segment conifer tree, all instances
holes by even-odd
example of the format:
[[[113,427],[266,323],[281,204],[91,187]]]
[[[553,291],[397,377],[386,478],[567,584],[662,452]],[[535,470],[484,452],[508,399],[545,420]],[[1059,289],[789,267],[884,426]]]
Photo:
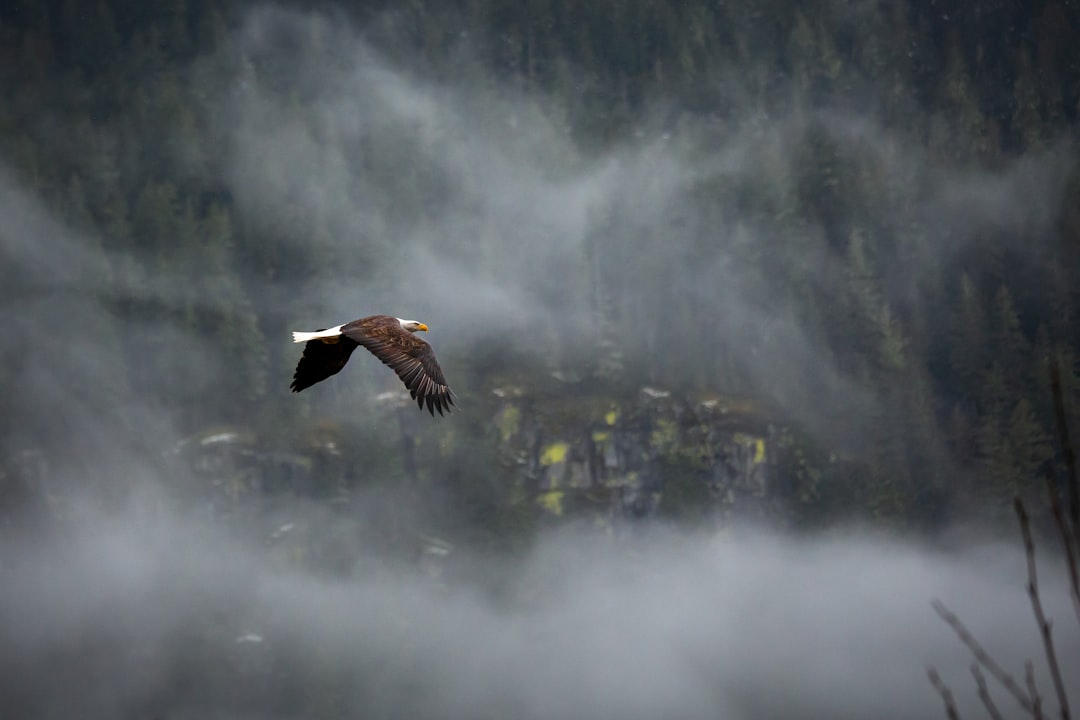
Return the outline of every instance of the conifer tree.
[[[230,388],[225,397],[242,399],[245,403],[241,408],[218,404],[215,410],[225,416],[247,415],[266,392],[268,360],[267,342],[260,327],[259,318],[251,301],[245,290],[240,276],[232,266],[232,226],[228,209],[218,204],[211,204],[201,222],[200,229],[202,253],[202,296],[215,302],[208,327],[222,353],[219,362],[233,369],[233,374],[223,380],[224,386]]]
[[[1040,95],[1029,55],[1024,48],[1017,50],[1016,77],[1014,84],[1011,123],[1014,137],[1022,150],[1029,151],[1042,149],[1044,142],[1044,135],[1040,107]]]
[[[983,302],[971,277],[965,272],[961,277],[954,330],[951,337],[950,363],[952,376],[960,397],[975,398],[984,374],[988,368],[989,357],[987,320]]]
[[[995,357],[999,360],[1009,392],[1017,399],[1029,392],[1029,367],[1031,346],[1021,330],[1020,320],[1012,294],[1004,284],[999,287],[994,299],[995,323],[993,342]]]
[[[964,163],[976,161],[985,156],[991,148],[988,124],[979,106],[978,93],[967,65],[959,36],[954,33],[949,36],[947,51],[947,66],[942,76],[943,114],[935,118],[937,131],[931,138],[938,152]]]

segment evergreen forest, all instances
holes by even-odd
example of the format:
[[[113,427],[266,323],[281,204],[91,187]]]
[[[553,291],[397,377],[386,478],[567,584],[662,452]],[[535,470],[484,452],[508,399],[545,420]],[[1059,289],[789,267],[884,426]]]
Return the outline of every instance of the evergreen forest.
[[[483,715],[472,705],[462,659],[409,651],[452,631],[407,620],[436,610],[334,585],[354,576],[379,577],[412,599],[448,576],[476,580],[503,603],[547,604],[543,566],[521,587],[481,568],[513,563],[550,529],[583,526],[626,541],[679,527],[725,534],[751,522],[812,536],[852,525],[909,538],[946,539],[959,524],[1014,535],[1013,498],[1022,497],[1039,527],[1051,527],[1049,493],[1059,493],[1073,525],[1080,519],[1071,442],[1080,438],[1080,5],[1072,0],[725,0],[415,0],[261,4],[244,0],[7,0],[0,9],[0,300],[0,567],[51,597],[88,567],[158,528],[142,551],[180,568],[119,598],[95,589],[102,608],[117,603],[125,620],[90,610],[28,636],[0,630],[30,661],[3,659],[0,670],[18,679],[5,704],[40,718],[73,716],[65,699],[44,700],[35,679],[47,668],[92,717],[633,717],[676,705],[582,704],[572,681],[562,703],[486,689]],[[422,320],[458,402],[447,417],[419,412],[390,371],[360,348],[340,374],[297,395],[288,388],[300,351],[289,332],[325,328],[378,312]],[[245,583],[237,553],[331,585],[324,594]],[[346,601],[389,617],[386,634],[347,623],[290,625],[293,611],[343,619]],[[66,581],[42,579],[28,546],[65,550]],[[785,699],[740,704],[741,717],[792,717]],[[169,609],[190,582],[206,587],[164,623],[137,595]],[[818,705],[822,717],[865,717],[874,704]],[[41,595],[28,591],[0,604],[0,613],[30,608]],[[353,664],[351,643],[392,648]],[[470,628],[468,602],[459,598],[455,618]],[[387,578],[401,562],[423,575]],[[429,668],[461,696],[426,681]],[[635,556],[664,565],[651,544]],[[534,680],[566,689],[556,671]],[[185,522],[207,528],[191,545]],[[130,568],[103,583],[145,577]],[[120,536],[100,535],[119,517]],[[264,630],[240,631],[255,616]]]

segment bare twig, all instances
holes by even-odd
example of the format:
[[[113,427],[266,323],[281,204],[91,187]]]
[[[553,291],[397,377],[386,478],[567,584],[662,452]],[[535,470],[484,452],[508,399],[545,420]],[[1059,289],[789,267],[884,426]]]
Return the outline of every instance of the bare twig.
[[[989,693],[986,680],[977,662],[971,665],[971,671],[976,683],[979,697],[983,704],[986,708],[992,720],[1004,720],[1004,719]]]
[[[1070,438],[1068,429],[1058,356],[1056,352],[1051,355],[1050,362],[1050,378],[1056,423],[1060,442],[1067,473],[1069,496],[1069,517],[1074,533],[1080,526],[1080,476],[1078,476],[1076,457]]]
[[[1074,611],[1080,622],[1080,570],[1078,568],[1077,536],[1066,520],[1054,479],[1052,468],[1048,462],[1046,469],[1047,488],[1049,496],[1052,514],[1054,521],[1062,542],[1070,585],[1070,593]]]
[[[1061,381],[1058,355],[1054,352],[1050,359],[1050,380],[1056,425],[1063,458],[1066,466],[1067,480],[1067,488],[1069,493],[1070,519],[1066,519],[1059,492],[1051,467],[1047,465],[1047,478],[1053,515],[1064,547],[1074,610],[1080,620],[1080,571],[1078,571],[1079,541],[1077,535],[1080,530],[1080,480],[1077,469],[1076,459],[1067,424],[1067,417]]]
[[[1027,590],[1042,639],[1047,658],[1048,665],[1060,706],[1062,720],[1069,720],[1070,716],[1068,701],[1053,642],[1051,623],[1046,619],[1038,591],[1034,544],[1031,533],[1029,519],[1021,500],[1017,498],[1014,502],[1014,507],[1019,518],[1027,560],[1028,572]]]
[[[1035,720],[1043,720],[1041,696],[1038,691],[1035,680],[1033,664],[1029,659],[1025,663],[1025,678],[1029,695],[1033,698],[1034,714]]]
[[[936,669],[932,666],[927,669],[927,674],[931,684],[939,694],[944,702],[946,714],[949,720],[959,720],[959,714],[956,708],[952,693],[942,680]]]
[[[1008,673],[1003,670],[979,643],[954,613],[949,610],[940,600],[935,599],[932,603],[933,608],[938,614],[956,633],[962,642],[969,648],[980,665],[1012,695],[1023,709],[1029,714],[1034,714],[1034,706],[1032,701],[1025,692]]]

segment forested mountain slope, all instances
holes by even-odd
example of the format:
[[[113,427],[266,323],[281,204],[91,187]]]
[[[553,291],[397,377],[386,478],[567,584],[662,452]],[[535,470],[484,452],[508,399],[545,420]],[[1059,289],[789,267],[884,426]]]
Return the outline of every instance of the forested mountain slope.
[[[411,472],[397,452],[401,428],[372,399],[395,386],[375,362],[355,363],[331,385],[294,398],[286,390],[296,354],[287,331],[336,324],[374,311],[424,318],[465,409],[437,426],[409,415],[407,436],[457,449],[440,461],[462,469],[497,456],[494,424],[507,405],[491,391],[514,386],[542,408],[548,396],[637,403],[645,386],[697,402],[717,397],[758,397],[785,443],[774,486],[790,516],[811,524],[850,513],[910,522],[934,521],[956,497],[1000,507],[1016,492],[1039,492],[1043,464],[1059,466],[1048,379],[1050,359],[1060,364],[1071,426],[1078,427],[1080,188],[1074,133],[1080,108],[1079,11],[1074,3],[613,2],[491,1],[326,4],[318,10],[178,0],[6,3],[0,18],[0,116],[5,252],[0,291],[10,323],[0,343],[0,407],[6,482],[17,486],[28,456],[83,469],[88,457],[157,454],[188,436],[227,426],[256,434],[263,452],[296,451],[318,423],[335,426],[367,466],[392,479]],[[102,469],[103,485],[126,483]],[[604,414],[585,399],[579,413]]]

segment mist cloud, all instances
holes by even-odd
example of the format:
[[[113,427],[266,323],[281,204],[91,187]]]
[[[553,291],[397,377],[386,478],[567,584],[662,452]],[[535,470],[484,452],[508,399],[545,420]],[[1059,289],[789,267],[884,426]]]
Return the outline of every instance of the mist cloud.
[[[902,718],[943,716],[939,700],[925,679],[925,667],[933,663],[954,689],[962,712],[976,709],[966,650],[930,609],[929,600],[938,596],[954,609],[1002,664],[1019,676],[1027,658],[1045,679],[1041,650],[1023,587],[1024,560],[1013,543],[979,542],[958,553],[852,534],[798,541],[745,530],[714,538],[659,530],[626,543],[569,528],[549,535],[518,565],[489,559],[482,580],[466,580],[456,571],[471,560],[455,557],[440,578],[401,561],[388,565],[362,554],[348,577],[326,577],[289,564],[285,550],[277,554],[169,512],[140,523],[115,517],[90,517],[70,534],[38,545],[8,545],[0,557],[7,578],[0,599],[6,622],[2,631],[9,676],[34,688],[51,676],[54,689],[19,699],[46,716],[108,717],[137,710],[172,717],[229,717],[281,712],[289,684],[322,674],[329,700],[348,713],[451,718],[512,714],[516,717],[715,717]],[[1057,563],[1043,559],[1041,584],[1067,676],[1080,658],[1077,628],[1070,626],[1066,589]],[[100,657],[104,674],[55,662],[70,653]],[[299,525],[317,520],[295,509]]]

